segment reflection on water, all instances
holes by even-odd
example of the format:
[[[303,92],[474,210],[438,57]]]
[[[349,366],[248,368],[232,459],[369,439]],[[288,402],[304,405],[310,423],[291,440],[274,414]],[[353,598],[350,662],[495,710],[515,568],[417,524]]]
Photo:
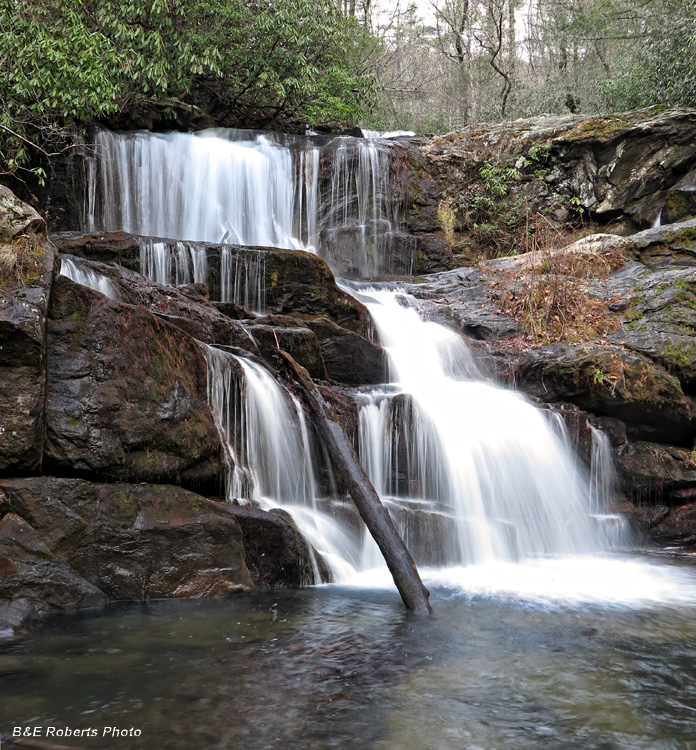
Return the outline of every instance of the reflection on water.
[[[688,604],[609,607],[595,603],[561,607],[456,592],[452,587],[433,590],[434,617],[415,617],[404,611],[395,591],[327,587],[223,600],[116,605],[101,615],[55,618],[20,644],[0,653],[0,731],[7,735],[15,725],[141,728],[141,738],[59,740],[72,747],[257,749],[266,748],[370,748],[377,750],[591,748],[621,749],[696,748],[696,698],[691,686],[696,667],[696,607]],[[679,571],[690,590],[696,591],[694,570]]]

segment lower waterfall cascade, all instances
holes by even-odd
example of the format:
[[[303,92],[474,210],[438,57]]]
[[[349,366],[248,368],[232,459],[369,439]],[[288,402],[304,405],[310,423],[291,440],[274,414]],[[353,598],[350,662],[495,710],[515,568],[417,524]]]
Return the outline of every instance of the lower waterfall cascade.
[[[417,300],[392,285],[358,281],[384,271],[383,257],[398,226],[398,207],[391,196],[388,137],[401,135],[368,132],[364,139],[297,137],[218,129],[192,135],[96,132],[97,156],[89,158],[85,225],[88,229],[125,230],[140,235],[140,272],[155,284],[211,283],[211,299],[239,304],[259,315],[265,314],[264,255],[255,245],[319,252],[339,278],[344,271],[351,279],[340,286],[365,304],[390,362],[391,383],[352,389],[359,416],[358,452],[364,468],[422,569],[434,580],[452,584],[453,574],[465,589],[506,591],[506,579],[520,590],[537,581],[529,595],[546,597],[545,585],[560,575],[572,589],[585,568],[615,582],[610,596],[641,598],[640,586],[627,585],[628,561],[607,555],[632,543],[627,523],[610,509],[613,470],[607,438],[591,425],[593,449],[589,471],[575,457],[562,419],[485,377],[460,335],[421,317]],[[287,510],[324,565],[315,564],[316,581],[327,568],[335,584],[390,585],[381,556],[369,536],[341,523],[317,477],[329,467],[296,399],[261,363],[207,346],[209,401],[229,454],[228,499]],[[79,277],[68,262],[63,272],[90,286],[104,282]],[[659,598],[649,572],[641,590]],[[159,190],[162,173],[173,190]],[[570,595],[549,585],[553,597]]]

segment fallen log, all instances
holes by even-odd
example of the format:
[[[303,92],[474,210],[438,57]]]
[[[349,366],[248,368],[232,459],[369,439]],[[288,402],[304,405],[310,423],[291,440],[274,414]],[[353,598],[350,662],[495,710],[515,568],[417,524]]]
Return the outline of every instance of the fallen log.
[[[335,468],[343,480],[360,515],[383,555],[397,588],[406,607],[416,613],[428,613],[432,611],[429,601],[429,592],[422,582],[412,557],[395,527],[391,518],[366,474],[346,434],[340,425],[332,408],[324,399],[310,378],[308,372],[286,352],[279,349],[280,356],[300,388],[320,435],[324,441]]]

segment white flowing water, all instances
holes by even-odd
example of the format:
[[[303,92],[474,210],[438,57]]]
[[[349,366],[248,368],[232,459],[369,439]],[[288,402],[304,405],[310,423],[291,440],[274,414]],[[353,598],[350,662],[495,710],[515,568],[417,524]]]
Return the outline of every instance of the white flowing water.
[[[208,367],[208,398],[228,459],[227,495],[230,500],[244,501],[251,500],[264,509],[279,508],[288,511],[305,538],[325,562],[335,581],[347,580],[356,574],[357,553],[355,543],[334,518],[317,508],[317,490],[311,440],[302,408],[297,399],[279,385],[267,370],[259,364],[206,345],[204,351]],[[319,567],[314,560],[315,582],[321,582]]]
[[[140,270],[142,275],[157,284],[178,286],[193,283],[207,283],[208,275],[207,253],[205,247],[192,242],[177,241],[173,242],[145,239],[141,242],[140,251]]]
[[[68,257],[67,255],[61,255],[60,274],[65,276],[75,282],[88,287],[103,294],[112,299],[118,299],[118,295],[115,284],[107,276],[98,273],[92,269],[87,267],[79,258]]]
[[[193,134],[113,133],[102,129],[95,134],[94,156],[87,160],[87,190],[84,221],[86,231],[126,231],[133,234],[174,240],[299,249],[320,253],[339,274],[347,273],[359,278],[390,271],[390,260],[398,254],[400,268],[410,268],[414,247],[392,248],[399,221],[397,205],[390,192],[390,154],[386,144],[363,138],[314,138],[214,128]]]
[[[392,411],[381,393],[375,397],[383,403],[363,406],[361,418],[361,444],[366,467],[379,493],[394,494],[392,462],[396,453],[395,436],[405,443],[406,494],[411,499],[436,502],[451,509],[456,523],[458,544],[450,564],[486,563],[549,555],[575,555],[598,551],[598,543],[589,512],[587,485],[576,469],[570,447],[551,427],[545,415],[516,393],[471,377],[473,366],[458,335],[439,325],[422,321],[414,307],[404,306],[404,295],[390,290],[371,290],[362,294],[390,360],[393,382],[408,398],[410,408],[401,411],[402,436],[387,426]],[[456,365],[468,361],[468,375]]]
[[[102,130],[95,137],[96,160],[90,164],[86,223],[89,230],[115,231],[120,229],[135,234],[186,240],[293,248],[299,248],[303,245],[293,232],[294,205],[292,156],[289,149],[260,134],[252,139],[235,131],[211,130],[192,135],[179,133],[158,134],[146,133],[117,134]]]
[[[140,238],[140,273],[154,283],[177,286],[194,283],[206,283],[209,287],[210,298],[221,302],[233,302],[253,312],[263,313],[265,309],[266,288],[265,275],[265,251],[231,245],[220,245],[214,258],[208,259],[209,248],[205,243],[188,241],[160,240]]]

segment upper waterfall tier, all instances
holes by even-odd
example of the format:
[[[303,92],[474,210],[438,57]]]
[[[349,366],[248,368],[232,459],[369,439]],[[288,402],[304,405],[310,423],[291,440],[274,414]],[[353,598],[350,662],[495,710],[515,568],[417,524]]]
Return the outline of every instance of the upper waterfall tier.
[[[192,134],[114,133],[102,130],[95,134],[94,154],[88,160],[84,223],[87,231],[125,231],[135,234],[184,240],[308,250],[322,255],[339,275],[361,278],[392,271],[411,272],[414,253],[413,242],[398,233],[398,203],[390,188],[390,153],[388,145],[378,140],[344,137],[318,138],[222,129],[215,129]]]

